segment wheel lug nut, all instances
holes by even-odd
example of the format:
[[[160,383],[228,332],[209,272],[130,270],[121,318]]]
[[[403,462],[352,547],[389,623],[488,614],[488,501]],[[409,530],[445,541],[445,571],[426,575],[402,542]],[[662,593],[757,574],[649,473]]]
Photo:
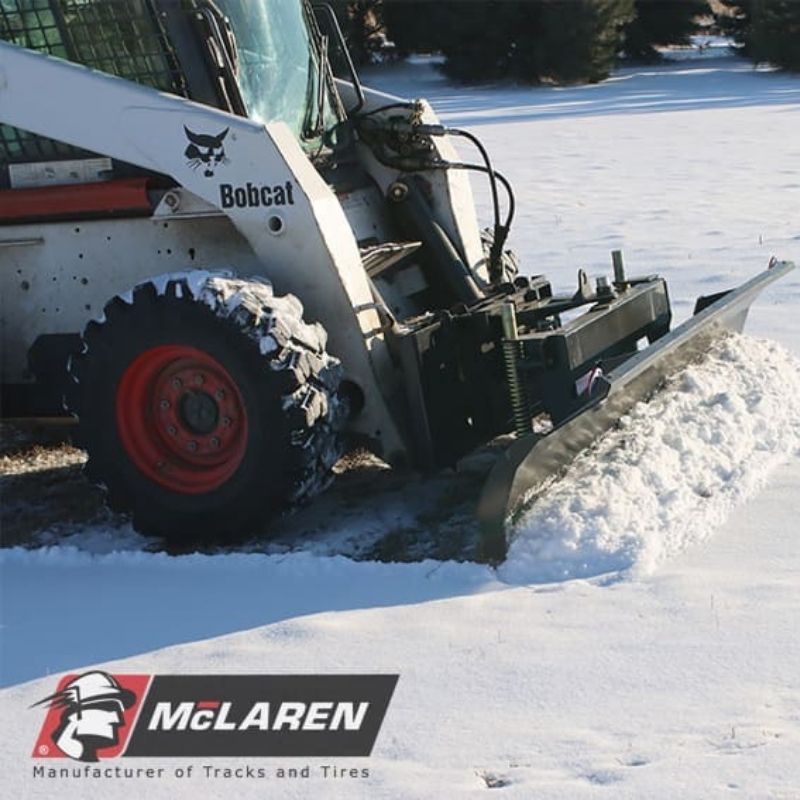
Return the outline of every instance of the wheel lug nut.
[[[176,435],[177,431],[176,427],[173,425],[171,425],[167,427],[167,431],[169,435],[174,436]]]
[[[197,442],[195,441],[189,441],[186,446],[189,451],[193,452],[197,450]]]
[[[170,404],[168,400],[163,398],[160,402],[160,407],[162,410],[166,410],[170,408]]]

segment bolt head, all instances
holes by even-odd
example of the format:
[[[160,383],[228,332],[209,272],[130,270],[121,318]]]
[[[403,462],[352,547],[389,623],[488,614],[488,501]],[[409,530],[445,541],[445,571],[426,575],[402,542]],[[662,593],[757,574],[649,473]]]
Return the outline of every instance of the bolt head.
[[[170,408],[170,404],[168,400],[166,399],[162,399],[159,405],[162,410],[166,410]]]
[[[197,374],[194,379],[194,383],[199,386],[204,384],[205,380],[204,376],[201,374]]]
[[[168,425],[167,431],[169,435],[174,436],[177,434],[177,430],[175,426],[174,425],[170,425],[169,427]]]
[[[172,387],[176,389],[180,389],[182,385],[182,383],[181,379],[176,377],[172,381]]]
[[[210,441],[211,446],[217,448],[215,447],[219,447],[220,443],[220,441],[218,437],[212,437]]]
[[[192,452],[196,451],[198,446],[196,441],[189,441],[186,446],[189,451]]]
[[[231,419],[227,416],[222,418],[221,423],[224,427],[229,427],[231,423]]]

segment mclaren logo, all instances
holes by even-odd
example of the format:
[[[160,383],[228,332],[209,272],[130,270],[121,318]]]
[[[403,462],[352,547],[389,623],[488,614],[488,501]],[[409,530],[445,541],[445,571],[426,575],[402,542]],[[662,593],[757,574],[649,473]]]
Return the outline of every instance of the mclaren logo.
[[[98,670],[62,678],[54,693],[37,702],[34,707],[46,706],[48,710],[33,752],[34,758],[68,758],[87,762],[116,757],[155,757],[370,756],[399,676],[393,675],[113,675]]]
[[[141,693],[149,680],[149,676],[123,676],[122,681],[103,671],[92,671],[75,676],[68,676],[55,693],[44,698],[32,706],[46,706],[50,709],[34,753],[38,757],[68,757],[78,761],[93,762],[118,754],[125,744],[139,703]]]
[[[355,703],[349,702],[283,702],[274,706],[268,702],[255,702],[244,713],[233,708],[233,702],[201,701],[196,703],[189,702],[177,703],[162,702],[157,704],[147,726],[149,730],[236,731],[258,730],[265,731],[333,731],[338,730],[359,731],[363,725],[369,706],[368,702]]]

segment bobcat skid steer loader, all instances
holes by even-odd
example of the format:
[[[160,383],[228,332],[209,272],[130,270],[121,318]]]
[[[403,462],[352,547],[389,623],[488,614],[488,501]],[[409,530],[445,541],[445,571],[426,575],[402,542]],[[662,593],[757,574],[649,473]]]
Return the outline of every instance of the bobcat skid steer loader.
[[[576,293],[557,295],[543,276],[522,277],[504,245],[513,213],[512,190],[473,135],[441,125],[430,106],[370,91],[360,86],[331,9],[296,0],[0,0],[0,256],[3,402],[6,415],[69,412],[78,417],[75,441],[88,451],[87,475],[106,489],[110,507],[130,512],[138,529],[168,537],[226,536],[266,528],[272,515],[324,488],[345,441],[370,448],[391,464],[430,470],[446,467],[500,434],[516,433],[516,440],[495,466],[478,505],[484,531],[481,558],[497,561],[506,553],[504,521],[520,502],[716,336],[741,327],[755,294],[792,267],[779,262],[730,293],[699,299],[693,319],[672,331],[667,287],[660,277],[628,278],[616,254],[613,278],[591,286],[581,271]],[[481,172],[493,194],[494,226],[482,234],[476,220],[467,170]],[[477,149],[476,163],[462,161],[452,145],[457,136]],[[550,417],[551,433],[533,434],[535,417]]]

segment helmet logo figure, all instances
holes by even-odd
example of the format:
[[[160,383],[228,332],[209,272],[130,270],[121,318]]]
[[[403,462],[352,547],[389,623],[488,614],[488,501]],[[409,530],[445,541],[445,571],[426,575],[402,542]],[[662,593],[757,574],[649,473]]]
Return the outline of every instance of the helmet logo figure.
[[[203,165],[205,177],[214,177],[216,166],[228,163],[224,148],[223,142],[229,131],[229,127],[216,136],[195,133],[184,125],[184,131],[190,143],[184,152],[188,165],[195,170]]]
[[[60,722],[52,734],[52,741],[64,754],[73,759],[86,762],[95,762],[99,760],[97,753],[99,749],[113,747],[119,743],[118,730],[124,723],[124,710],[132,707],[136,701],[135,693],[121,686],[113,676],[101,671],[92,671],[83,674],[72,680],[62,690],[39,701],[34,706],[46,705],[52,708],[63,709]]]

